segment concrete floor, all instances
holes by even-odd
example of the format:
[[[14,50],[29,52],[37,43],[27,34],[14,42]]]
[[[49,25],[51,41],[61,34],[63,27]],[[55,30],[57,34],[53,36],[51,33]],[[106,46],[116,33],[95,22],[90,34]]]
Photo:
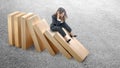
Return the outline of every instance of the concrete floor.
[[[59,0],[61,1],[55,0],[8,0],[0,0],[0,68],[120,68],[120,21],[120,1],[118,0]],[[49,25],[51,22],[51,15],[56,11],[58,7],[62,7],[61,6],[65,8],[68,14],[68,17],[67,22],[71,27],[72,28],[74,33],[78,35],[78,37],[77,37],[79,40],[90,52],[89,56],[88,56],[84,62],[80,63],[73,59],[69,60],[67,59],[60,53],[53,57],[46,51],[44,51],[40,53],[35,51],[35,48],[33,47],[26,51],[18,48],[13,47],[8,45],[8,39],[7,20],[7,16],[8,14],[17,10],[17,11],[32,12],[39,15],[40,16],[48,21]]]

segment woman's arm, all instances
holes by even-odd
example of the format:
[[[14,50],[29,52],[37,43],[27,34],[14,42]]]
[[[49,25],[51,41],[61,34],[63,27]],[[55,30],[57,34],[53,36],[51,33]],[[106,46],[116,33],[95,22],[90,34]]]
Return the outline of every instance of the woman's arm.
[[[61,20],[60,19],[56,19],[58,18],[53,15],[52,18],[52,23],[57,26],[59,26],[61,24]]]

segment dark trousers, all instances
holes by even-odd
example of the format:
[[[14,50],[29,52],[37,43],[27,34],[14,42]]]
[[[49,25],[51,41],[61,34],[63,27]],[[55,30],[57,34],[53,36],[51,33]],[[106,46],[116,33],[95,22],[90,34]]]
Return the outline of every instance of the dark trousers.
[[[62,23],[58,26],[52,26],[51,29],[53,31],[58,31],[64,38],[66,35],[66,34],[62,28],[66,29],[69,33],[72,31],[70,27],[69,27],[67,23],[63,22],[65,23]]]

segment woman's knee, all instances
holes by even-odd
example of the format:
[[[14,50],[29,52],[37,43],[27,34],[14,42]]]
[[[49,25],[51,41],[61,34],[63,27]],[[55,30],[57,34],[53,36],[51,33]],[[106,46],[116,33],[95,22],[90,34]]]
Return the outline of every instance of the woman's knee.
[[[57,31],[61,30],[61,27],[57,26],[53,26],[55,27],[51,27],[52,32],[53,31]]]

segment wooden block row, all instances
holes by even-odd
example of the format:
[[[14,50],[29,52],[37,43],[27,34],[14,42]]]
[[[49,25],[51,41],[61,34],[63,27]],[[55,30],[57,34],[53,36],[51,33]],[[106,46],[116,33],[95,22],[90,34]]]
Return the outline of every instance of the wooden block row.
[[[78,61],[79,61],[79,62],[84,60],[89,53],[87,49],[75,38],[72,38],[70,37],[65,29],[64,28],[65,33],[66,31],[67,37],[71,38],[71,39],[70,43],[67,43],[61,35],[57,32],[52,32],[51,33],[50,28],[46,20],[44,19],[42,19],[38,16],[32,13],[26,13],[18,11],[17,11],[15,12],[14,12],[8,15],[8,32],[9,44],[26,50],[27,49],[33,45],[34,45],[36,50],[40,52],[46,49],[47,49],[50,54],[54,56],[56,54],[60,51],[65,57],[69,59],[73,57],[74,58]]]
[[[49,26],[45,20],[45,19],[41,20],[38,19],[36,22],[40,22],[35,24],[35,25],[33,26],[35,31],[37,33],[38,37],[41,39],[41,45],[44,45],[48,51],[50,52],[51,55],[55,55],[58,52],[58,49],[60,52],[62,52],[63,55],[65,55],[67,58],[71,58],[72,56],[53,37],[51,33],[53,33],[51,32],[51,33],[48,30],[49,30]],[[45,36],[45,35],[47,35]],[[36,18],[37,19],[37,18]],[[34,21],[35,22],[35,21]],[[48,32],[47,31],[48,31]]]
[[[37,34],[41,42],[41,45],[45,46],[45,47],[49,52],[51,55],[55,55],[58,51],[57,48],[56,48],[53,46],[49,44],[44,35],[44,33],[48,28],[49,30],[49,27],[45,20],[46,19],[40,20],[39,19],[35,22],[39,22],[33,26],[35,31]]]
[[[34,14],[32,13],[28,13],[17,11],[15,12],[14,12],[8,15],[8,31],[9,45],[12,45],[13,47],[13,45],[20,48],[26,49],[30,47],[33,43],[31,36],[26,24],[27,24],[27,23],[26,19]]]

